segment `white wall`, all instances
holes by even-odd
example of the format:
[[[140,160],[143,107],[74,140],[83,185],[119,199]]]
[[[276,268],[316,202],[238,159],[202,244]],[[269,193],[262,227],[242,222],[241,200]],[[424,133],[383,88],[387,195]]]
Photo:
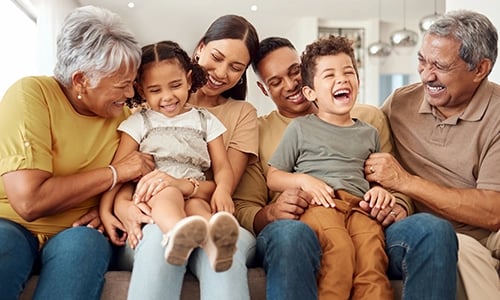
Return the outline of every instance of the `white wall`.
[[[58,0],[34,0],[33,3],[36,7],[38,12],[37,19],[37,24],[39,32],[38,41],[39,39],[39,55],[38,59],[39,65],[39,70],[41,74],[52,75],[56,60],[56,45],[57,35],[66,15],[72,10],[80,6],[76,0],[66,0],[62,1]]]
[[[410,81],[414,82],[420,80],[416,71],[417,63],[416,54],[421,42],[422,36],[418,29],[418,20],[406,20],[406,27],[419,33],[420,40],[416,47],[402,51],[397,51],[385,59],[375,59],[365,56],[365,77],[364,81],[365,97],[359,101],[377,105],[379,90],[379,74],[388,74],[401,73],[410,75]],[[378,40],[380,31],[380,40],[389,41],[389,37],[392,32],[402,28],[402,23],[380,23],[376,20],[368,20],[364,22],[340,22],[332,20],[320,20],[314,17],[304,17],[286,32],[279,34],[290,39],[296,47],[298,52],[302,52],[305,46],[316,39],[318,32],[318,26],[345,27],[365,27],[365,46]],[[39,10],[38,21],[40,46],[39,66],[41,74],[51,74],[55,63],[55,46],[57,32],[66,14],[78,5],[76,0],[32,0]],[[486,14],[500,31],[500,1],[496,0],[446,0],[446,10],[465,9],[471,9]],[[275,108],[274,103],[260,92],[255,83],[257,79],[250,67],[247,74],[249,83],[248,99],[257,109],[259,115],[266,114]],[[490,76],[491,81],[500,82],[500,67],[496,66]]]

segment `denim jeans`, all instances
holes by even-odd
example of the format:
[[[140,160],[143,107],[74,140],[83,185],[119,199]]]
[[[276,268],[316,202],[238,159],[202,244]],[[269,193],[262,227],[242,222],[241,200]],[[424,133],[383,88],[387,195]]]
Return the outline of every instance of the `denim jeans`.
[[[203,249],[198,248],[193,251],[186,266],[176,266],[166,263],[164,257],[164,249],[161,245],[163,234],[156,224],[148,224],[143,229],[143,237],[135,251],[132,273],[128,295],[128,299],[147,300],[166,299],[180,299],[183,280],[187,268],[197,277],[200,283],[200,298],[211,300],[229,300],[240,299],[245,300],[250,299],[247,275],[247,262],[253,258],[255,251],[255,239],[251,233],[240,227],[239,238],[237,244],[237,251],[233,259],[233,263],[230,269],[224,272],[216,273],[211,267]],[[121,257],[121,265],[127,264]],[[125,252],[125,256],[131,256]]]
[[[267,299],[280,300],[310,300],[316,300],[318,297],[317,284],[317,272],[319,271],[321,256],[321,250],[319,242],[316,235],[311,228],[302,222],[293,220],[279,220],[266,225],[257,237],[257,259],[261,261],[266,272],[266,293]]]
[[[29,231],[21,225],[5,219],[0,219],[0,299],[18,299],[25,283],[29,278],[36,263],[40,270],[40,277],[34,295],[34,299],[49,299],[53,300],[64,299],[81,300],[90,299],[100,299],[104,280],[104,275],[107,270],[111,254],[111,248],[109,243],[103,235],[94,229],[86,227],[76,227],[63,230],[47,241],[40,251],[38,251],[39,244],[37,238]]]
[[[386,251],[389,258],[388,274],[390,279],[403,280],[403,300],[439,300],[456,300],[456,291],[458,248],[458,242],[454,229],[448,221],[426,213],[417,213],[391,225],[385,230],[386,240]]]

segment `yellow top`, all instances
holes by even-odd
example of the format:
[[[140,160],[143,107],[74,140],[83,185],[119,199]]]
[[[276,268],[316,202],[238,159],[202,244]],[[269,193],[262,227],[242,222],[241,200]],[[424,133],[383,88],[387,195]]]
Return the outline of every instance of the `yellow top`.
[[[63,176],[107,166],[111,161],[119,142],[119,137],[116,128],[130,113],[127,107],[121,116],[113,119],[106,119],[99,117],[83,116],[75,111],[54,78],[45,76],[22,78],[9,88],[0,104],[0,175],[13,171],[23,169],[37,169],[49,172],[56,176]],[[64,229],[71,227],[72,223],[98,204],[99,194],[62,213],[40,218],[32,222],[28,222],[21,218],[12,208],[6,195],[2,180],[0,182],[0,217],[14,221],[24,226],[38,237],[42,242]]]

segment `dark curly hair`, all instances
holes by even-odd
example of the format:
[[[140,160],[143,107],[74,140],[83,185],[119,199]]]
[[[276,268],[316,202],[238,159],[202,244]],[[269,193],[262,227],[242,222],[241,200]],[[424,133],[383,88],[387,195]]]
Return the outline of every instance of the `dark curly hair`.
[[[327,37],[321,38],[312,43],[307,45],[301,56],[301,75],[304,86],[308,86],[314,89],[314,76],[316,72],[317,58],[321,56],[336,55],[336,54],[345,53],[351,58],[357,77],[359,76],[353,47],[353,41],[345,37],[330,35]]]
[[[196,62],[192,61],[188,54],[182,49],[178,43],[171,41],[162,41],[155,44],[150,44],[142,47],[142,52],[141,61],[136,78],[136,82],[140,82],[145,68],[149,63],[156,63],[165,60],[176,60],[186,73],[191,71],[191,87],[188,93],[193,93],[207,82],[207,72],[199,65]],[[127,105],[130,107],[136,107],[140,105],[145,101],[139,94],[136,88],[134,86],[134,97],[127,100]]]

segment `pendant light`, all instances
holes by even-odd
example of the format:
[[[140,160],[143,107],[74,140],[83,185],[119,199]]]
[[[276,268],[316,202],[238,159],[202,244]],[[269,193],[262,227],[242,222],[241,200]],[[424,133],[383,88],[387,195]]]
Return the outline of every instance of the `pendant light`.
[[[368,46],[368,54],[369,56],[378,57],[386,57],[390,55],[392,50],[390,45],[388,43],[382,42],[379,37],[378,42],[373,43],[369,45]],[[381,21],[381,0],[379,0],[378,15],[379,24]]]
[[[420,20],[419,25],[421,32],[424,32],[428,30],[429,28],[441,15],[437,13],[437,0],[434,0],[434,14],[425,16]]]
[[[418,40],[418,34],[414,31],[406,29],[406,0],[404,0],[403,3],[403,29],[393,32],[390,38],[392,46],[395,47],[413,47],[417,44]]]

